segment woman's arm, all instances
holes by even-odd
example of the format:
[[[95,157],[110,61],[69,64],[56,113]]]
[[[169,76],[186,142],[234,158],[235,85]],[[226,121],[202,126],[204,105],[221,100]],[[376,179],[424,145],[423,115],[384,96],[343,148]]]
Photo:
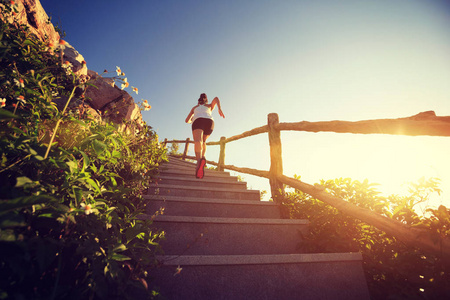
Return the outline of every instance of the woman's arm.
[[[191,122],[194,112],[195,107],[193,107],[186,118],[185,122],[187,123],[191,123]]]
[[[224,118],[225,118],[225,117],[222,111],[220,101],[218,97],[215,97],[211,103],[210,106],[212,112],[217,104],[219,115]]]

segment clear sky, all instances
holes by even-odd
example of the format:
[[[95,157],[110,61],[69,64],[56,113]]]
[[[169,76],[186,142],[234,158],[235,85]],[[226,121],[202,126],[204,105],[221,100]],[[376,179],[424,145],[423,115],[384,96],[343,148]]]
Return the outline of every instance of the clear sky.
[[[369,0],[215,1],[173,1],[59,0],[41,0],[44,9],[67,34],[66,40],[84,56],[89,69],[101,73],[105,68],[113,73],[117,65],[121,67],[132,86],[139,87],[139,95],[132,95],[136,101],[147,99],[153,108],[148,112],[143,112],[144,120],[156,130],[161,139],[184,139],[191,135],[190,126],[184,123],[184,119],[203,91],[211,99],[216,96],[220,98],[226,119],[221,119],[215,111],[216,128],[210,141],[217,141],[222,136],[229,137],[266,124],[268,113],[277,112],[281,122],[345,120],[352,121],[369,119],[406,117],[431,109],[441,116],[450,116],[450,3],[444,0]],[[399,192],[398,187],[408,180],[415,180],[423,176],[436,176],[443,180],[444,197],[450,204],[450,164],[447,153],[450,148],[450,138],[381,136],[377,135],[368,136],[347,134],[282,132],[284,175],[299,174],[308,183],[339,177],[347,177],[381,183],[388,192]],[[267,135],[262,135],[227,145],[227,164],[268,170]],[[268,189],[268,184],[243,174],[251,187],[258,189]],[[217,161],[218,151],[211,146],[206,157]]]

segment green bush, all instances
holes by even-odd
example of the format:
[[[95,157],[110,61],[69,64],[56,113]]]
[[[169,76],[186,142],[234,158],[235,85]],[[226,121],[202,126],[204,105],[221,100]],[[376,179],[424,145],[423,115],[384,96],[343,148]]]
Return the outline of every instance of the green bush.
[[[26,27],[1,21],[0,39],[0,179],[0,299],[150,299],[157,293],[148,288],[151,269],[155,262],[154,256],[159,250],[159,244],[162,234],[151,225],[152,221],[146,214],[146,203],[142,196],[156,173],[158,165],[167,159],[165,150],[159,146],[157,134],[149,127],[141,124],[128,124],[135,129],[132,133],[119,132],[114,124],[106,122],[98,123],[80,109],[84,101],[85,83],[68,68],[63,65],[58,52],[31,35]],[[14,13],[9,1],[2,1],[2,20]]]
[[[292,218],[306,219],[310,221],[309,232],[304,238],[303,244],[307,251],[314,252],[361,252],[363,256],[363,266],[372,299],[448,299],[450,295],[450,288],[448,284],[450,279],[448,267],[443,262],[441,258],[426,254],[418,248],[411,248],[384,232],[359,220],[340,212],[335,208],[300,191],[296,190],[287,194],[285,205],[288,209]],[[367,208],[388,218],[394,219],[408,225],[420,227],[427,230],[429,235],[439,237],[448,237],[450,232],[450,211],[442,205],[437,210],[428,209],[425,215],[418,215],[414,208],[419,204],[426,204],[431,194],[440,192],[437,179],[426,180],[422,178],[419,182],[410,185],[409,194],[405,196],[396,196],[382,197],[373,184],[367,181],[361,182],[340,178],[335,180],[321,181],[320,185],[333,195],[361,207]]]

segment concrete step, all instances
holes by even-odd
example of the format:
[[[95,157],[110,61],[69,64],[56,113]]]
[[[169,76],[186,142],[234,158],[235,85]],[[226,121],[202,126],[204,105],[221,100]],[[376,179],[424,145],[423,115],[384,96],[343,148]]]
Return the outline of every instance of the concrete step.
[[[210,198],[216,198],[238,200],[249,200],[260,201],[260,194],[258,190],[247,190],[227,188],[217,188],[203,187],[187,186],[177,185],[159,184],[150,186],[147,192],[148,195],[160,195],[183,196],[187,197]]]
[[[145,195],[144,198],[148,199],[147,210],[147,214],[153,214],[161,208],[164,208],[164,215],[177,216],[202,216],[228,218],[263,218],[267,219],[274,218],[281,218],[280,209],[275,203],[266,201],[229,200],[225,199],[191,198],[187,197],[173,196]]]
[[[197,165],[196,163],[185,162],[181,163],[168,162],[168,163],[163,164],[163,166],[173,167],[191,169],[195,169]],[[210,169],[208,168],[208,164],[206,164],[205,167],[205,169],[213,171],[217,171],[215,169],[215,166],[212,166],[214,169]]]
[[[178,158],[169,157],[169,161],[166,163],[170,164],[185,165],[191,166],[196,164],[196,161],[184,160],[182,160]]]
[[[196,169],[197,165],[197,162],[193,162],[178,160],[170,160],[166,165],[170,167],[184,168],[191,169]],[[216,167],[217,166],[212,165],[208,165],[208,162],[205,166],[205,170],[213,171],[217,172]],[[214,169],[209,169],[208,167],[212,167]]]
[[[222,188],[241,189],[246,190],[247,186],[246,182],[233,181],[215,177],[205,177],[201,180],[194,177],[186,177],[172,176],[165,174],[160,174],[159,178],[159,183],[174,185],[192,186],[203,187],[218,188]]]
[[[188,167],[180,167],[167,164],[165,164],[160,167],[160,173],[180,174],[184,176],[191,176],[195,178],[195,166],[194,168]],[[206,168],[204,169],[205,173],[205,177],[229,177],[231,173],[227,172],[219,171],[207,169]],[[232,178],[237,179],[237,176]]]
[[[166,231],[166,239],[160,243],[165,254],[170,255],[239,255],[262,254],[280,254],[301,253],[302,232],[304,234],[310,221],[304,220],[274,219],[240,218],[223,218],[201,217],[171,216],[160,215],[154,218],[154,226],[158,229]]]
[[[174,165],[182,166],[195,167],[197,163],[197,161],[190,161],[186,160],[184,161],[180,159],[169,159],[169,162],[168,160],[167,164]]]
[[[190,299],[201,300],[205,299],[262,300],[289,300],[293,299],[312,300],[324,299],[343,300],[366,300],[370,299],[361,263],[362,257],[360,253],[320,253],[316,254],[259,255],[207,256],[160,256],[161,266],[152,272],[156,286],[160,287],[163,296],[173,300]]]

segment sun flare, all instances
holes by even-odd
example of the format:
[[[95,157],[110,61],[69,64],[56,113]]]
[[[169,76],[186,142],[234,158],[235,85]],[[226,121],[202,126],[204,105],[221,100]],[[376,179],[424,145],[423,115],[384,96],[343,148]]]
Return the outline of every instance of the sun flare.
[[[283,137],[283,157],[284,173],[289,176],[295,174],[300,175],[305,182],[312,184],[324,179],[347,178],[360,181],[367,179],[372,183],[379,183],[378,190],[385,195],[396,194],[402,195],[406,193],[409,182],[417,182],[421,177],[430,178],[439,178],[441,182],[442,196],[439,201],[446,198],[445,192],[450,183],[450,164],[446,151],[450,146],[450,139],[439,137],[418,137],[387,135],[376,134],[372,135],[322,133],[318,134],[297,134]]]

